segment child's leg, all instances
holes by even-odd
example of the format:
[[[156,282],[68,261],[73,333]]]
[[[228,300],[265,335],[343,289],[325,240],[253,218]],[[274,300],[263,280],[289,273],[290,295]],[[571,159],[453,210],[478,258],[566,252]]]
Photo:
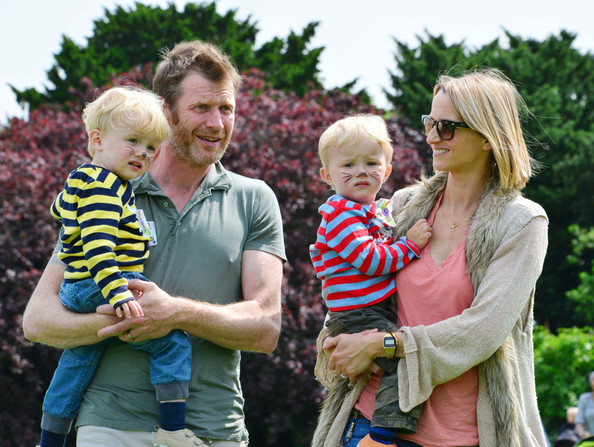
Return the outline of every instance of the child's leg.
[[[157,399],[160,403],[161,417],[161,428],[171,431],[185,428],[186,400],[189,394],[189,384],[191,369],[191,346],[188,335],[181,331],[173,331],[165,337],[145,342],[131,344],[133,348],[151,353],[151,365],[150,370],[151,382],[155,387]]]
[[[168,431],[172,431],[183,430],[186,426],[186,399],[181,400],[165,401],[160,402],[160,422],[159,427]]]
[[[173,331],[165,337],[136,344],[132,344],[133,348],[148,351],[151,355],[151,366],[150,370],[151,382],[155,387],[157,398],[160,403],[161,422],[154,439],[154,445],[162,447],[173,447],[206,446],[192,431],[186,428],[186,400],[189,394],[189,383],[191,371],[191,346],[188,335],[181,331]]]
[[[41,447],[63,446],[71,427],[72,422],[80,406],[84,392],[94,375],[106,343],[106,341],[98,344],[65,350],[61,357],[58,365],[44,399],[43,406]]]
[[[396,368],[391,372],[387,372],[383,375],[378,389],[375,395],[375,408],[371,425],[370,434],[373,440],[382,441],[393,441],[396,433],[415,433],[420,414],[421,406],[417,407],[408,413],[403,413],[399,406],[398,389],[398,380]]]

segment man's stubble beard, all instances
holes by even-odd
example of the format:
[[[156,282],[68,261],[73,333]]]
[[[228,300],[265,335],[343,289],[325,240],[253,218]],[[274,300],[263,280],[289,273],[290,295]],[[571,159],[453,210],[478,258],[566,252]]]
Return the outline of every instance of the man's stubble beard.
[[[172,133],[169,139],[171,149],[173,154],[177,159],[201,166],[206,166],[211,165],[219,161],[225,153],[230,139],[227,142],[224,147],[219,149],[215,152],[206,152],[200,150],[199,143],[187,139],[184,135],[176,129]]]

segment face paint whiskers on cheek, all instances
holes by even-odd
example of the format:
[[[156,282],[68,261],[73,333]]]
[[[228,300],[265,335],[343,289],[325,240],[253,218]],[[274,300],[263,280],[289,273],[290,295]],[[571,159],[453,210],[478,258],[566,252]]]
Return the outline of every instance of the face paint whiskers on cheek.
[[[370,172],[369,173],[369,174],[373,179],[377,181],[381,181],[381,175],[379,170],[376,169]]]
[[[344,184],[345,183],[346,183],[352,179],[353,175],[349,173],[345,172],[341,173],[341,178]]]

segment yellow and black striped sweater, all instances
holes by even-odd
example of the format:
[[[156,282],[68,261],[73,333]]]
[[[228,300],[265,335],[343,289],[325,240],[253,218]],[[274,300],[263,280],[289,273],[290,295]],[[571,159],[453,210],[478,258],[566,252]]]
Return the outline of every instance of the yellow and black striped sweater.
[[[115,308],[133,297],[121,272],[142,272],[144,263],[148,256],[148,238],[142,234],[136,213],[131,182],[121,180],[118,176],[106,169],[89,164],[85,164],[70,173],[63,190],[51,205],[51,214],[62,223],[60,238],[63,246],[58,256],[68,265],[63,280],[70,282],[93,278],[107,301]]]

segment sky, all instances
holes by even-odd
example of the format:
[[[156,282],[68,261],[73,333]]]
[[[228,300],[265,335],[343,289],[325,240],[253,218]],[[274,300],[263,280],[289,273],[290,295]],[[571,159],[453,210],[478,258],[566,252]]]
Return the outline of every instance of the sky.
[[[433,35],[443,35],[448,44],[463,42],[470,48],[479,47],[498,38],[505,45],[504,29],[525,39],[543,40],[564,30],[577,34],[574,46],[583,53],[594,53],[594,27],[591,22],[594,11],[594,2],[590,0],[505,0],[491,1],[463,0],[297,0],[216,0],[218,12],[222,14],[231,9],[236,10],[236,17],[245,20],[249,15],[259,30],[256,47],[275,37],[286,38],[291,30],[299,35],[309,22],[320,21],[311,48],[324,47],[319,67],[324,86],[330,88],[343,85],[358,77],[357,89],[367,88],[376,105],[383,107],[387,105],[383,89],[390,90],[389,71],[395,71],[394,55],[396,48],[394,38],[413,47],[418,46],[418,37],[425,37],[427,32]],[[5,124],[11,116],[24,117],[25,113],[18,104],[8,84],[20,90],[33,87],[43,91],[49,84],[46,73],[54,63],[53,55],[60,51],[63,35],[84,46],[93,31],[93,21],[104,17],[104,9],[114,11],[118,5],[128,10],[134,7],[135,0],[0,0],[0,124]],[[173,2],[180,11],[187,1],[177,0],[136,0],[146,4],[164,6]]]

